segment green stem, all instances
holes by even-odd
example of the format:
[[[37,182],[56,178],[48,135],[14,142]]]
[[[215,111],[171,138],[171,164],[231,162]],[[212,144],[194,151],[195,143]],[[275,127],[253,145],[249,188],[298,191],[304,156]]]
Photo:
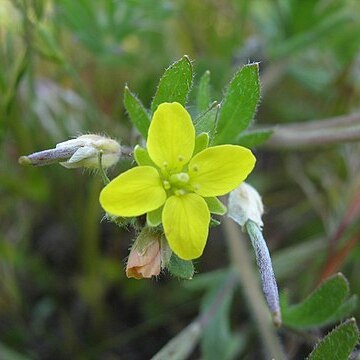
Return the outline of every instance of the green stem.
[[[105,186],[106,185],[111,182],[107,175],[103,167],[102,162],[103,151],[101,149],[98,154],[99,169],[100,175]]]

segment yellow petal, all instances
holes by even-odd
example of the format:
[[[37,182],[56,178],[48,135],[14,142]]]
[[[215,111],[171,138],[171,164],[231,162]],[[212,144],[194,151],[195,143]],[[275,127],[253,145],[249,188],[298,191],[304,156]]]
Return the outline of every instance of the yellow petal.
[[[163,211],[162,220],[166,238],[167,238],[170,248],[181,258],[185,260],[195,259],[202,255],[207,240],[210,218],[210,214],[206,203],[204,199],[198,195],[193,193],[180,196],[171,196],[166,202]]]
[[[242,182],[243,182],[254,167],[256,160],[254,156],[250,150],[241,146],[231,145],[222,145],[208,148],[195,155],[191,160],[189,164],[189,171],[190,181],[196,193],[204,197],[210,197],[223,195],[233,190]]]
[[[181,104],[175,102],[173,103],[163,103],[159,105],[153,116],[148,133],[147,148],[151,159],[161,168],[180,171],[184,165],[188,163],[193,153],[195,142],[195,130],[190,115]]]
[[[166,201],[166,194],[157,170],[149,166],[139,166],[131,169],[120,175],[111,181],[100,193],[100,202],[105,211],[113,215],[125,217],[139,216],[160,207]]]

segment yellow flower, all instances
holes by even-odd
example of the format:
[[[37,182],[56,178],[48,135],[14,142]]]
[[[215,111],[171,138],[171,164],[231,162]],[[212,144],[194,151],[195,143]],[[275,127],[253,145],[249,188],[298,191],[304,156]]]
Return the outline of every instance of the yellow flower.
[[[167,240],[171,249],[181,258],[187,260],[198,258],[203,252],[208,235],[211,204],[218,201],[215,197],[228,193],[244,181],[255,165],[255,158],[250,150],[240,146],[230,145],[222,145],[203,149],[196,153],[198,149],[195,133],[195,129],[189,114],[180,103],[163,103],[156,109],[148,131],[147,150],[142,149],[148,157],[142,164],[123,173],[110,182],[102,191],[100,195],[100,203],[107,213],[117,216],[130,217],[146,214],[151,215],[161,212],[161,220]]]

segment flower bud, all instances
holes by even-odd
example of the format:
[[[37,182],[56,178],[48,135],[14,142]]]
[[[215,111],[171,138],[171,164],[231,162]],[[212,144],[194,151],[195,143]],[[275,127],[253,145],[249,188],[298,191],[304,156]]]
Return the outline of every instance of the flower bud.
[[[262,287],[265,299],[271,312],[274,324],[279,327],[282,323],[278,289],[274,272],[269,251],[261,230],[259,226],[253,221],[250,220],[246,222],[245,227],[250,238],[255,254],[261,279]]]
[[[228,207],[228,216],[240,225],[249,235],[254,250],[261,279],[262,287],[265,299],[271,312],[274,324],[277,326],[281,326],[281,313],[280,309],[278,289],[273,269],[269,251],[261,230],[263,225],[261,217],[263,213],[263,204],[259,193],[251,186],[244,181],[239,187],[231,192],[229,196]]]
[[[126,274],[128,278],[137,278],[135,279],[149,278],[160,275],[162,259],[161,244],[161,236],[148,228],[144,228],[134,243],[131,249],[127,263],[126,270]]]
[[[228,216],[240,225],[244,226],[248,220],[250,220],[257,224],[262,229],[263,223],[261,218],[264,211],[263,204],[260,196],[256,189],[244,182],[241,185],[230,193],[228,203]]]
[[[19,163],[23,165],[29,165],[40,166],[58,163],[67,168],[74,168],[83,167],[95,169],[99,167],[99,154],[102,153],[102,164],[103,168],[107,168],[115,164],[119,159],[121,155],[121,147],[119,143],[114,140],[103,136],[92,134],[85,135],[82,135],[76,138],[57,144],[55,148],[34,153],[27,156],[23,156],[19,158]]]

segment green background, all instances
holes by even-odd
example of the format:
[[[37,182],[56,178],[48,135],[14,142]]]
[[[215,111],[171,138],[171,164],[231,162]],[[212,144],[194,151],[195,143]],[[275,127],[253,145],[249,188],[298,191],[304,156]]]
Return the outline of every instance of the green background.
[[[358,1],[265,0],[239,1],[73,0],[0,0],[0,359],[148,359],[197,316],[204,292],[201,286],[197,289],[164,273],[159,279],[138,281],[125,278],[124,269],[130,241],[136,236],[132,230],[119,230],[115,225],[101,221],[103,213],[97,201],[102,179],[86,171],[65,169],[57,165],[41,168],[20,167],[17,163],[18,156],[53,147],[57,143],[79,134],[90,133],[106,134],[128,145],[134,145],[136,138],[123,107],[124,87],[126,83],[148,108],[160,77],[168,66],[186,54],[193,60],[196,81],[210,69],[211,99],[221,101],[224,89],[238,68],[252,61],[260,61],[261,102],[256,115],[256,126],[275,126],[329,118],[358,111],[360,96],[360,5]],[[360,258],[359,237],[360,167],[359,144],[355,142],[293,150],[267,148],[266,144],[254,149],[258,165],[249,180],[262,195],[266,209],[264,233],[272,255],[280,290],[288,292],[290,303],[299,303],[326,277],[341,270],[349,281],[352,293],[359,293]],[[230,310],[230,324],[241,340],[230,358],[258,359],[262,353],[255,327],[240,289],[237,289]],[[230,261],[221,227],[212,228],[205,255],[194,263],[198,275],[227,267]],[[280,335],[290,358],[301,359],[310,352],[315,341],[283,329]],[[196,85],[190,95],[188,111],[194,112]],[[112,169],[109,175],[114,176],[130,165],[122,163]],[[352,315],[359,316],[359,309],[355,304]],[[320,334],[325,335],[330,328],[322,326]],[[201,356],[198,347],[192,358]]]

